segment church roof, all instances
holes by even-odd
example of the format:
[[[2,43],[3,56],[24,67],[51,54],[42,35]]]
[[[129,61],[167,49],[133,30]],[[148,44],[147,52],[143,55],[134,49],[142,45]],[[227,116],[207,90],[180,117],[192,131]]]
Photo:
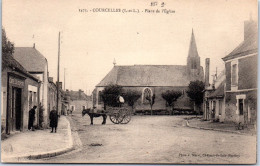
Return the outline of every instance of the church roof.
[[[188,57],[198,57],[199,56],[198,53],[196,44],[195,37],[193,32],[193,28],[192,30],[192,34],[191,37],[189,50]]]
[[[191,80],[187,72],[187,66],[181,65],[135,65],[131,66],[114,66],[112,70],[103,78],[100,83],[95,86],[100,87],[106,86],[110,84],[117,84],[123,86],[188,86]],[[203,73],[203,69],[201,66],[201,73]]]
[[[15,50],[13,55],[16,60],[21,64],[22,64],[27,71],[32,72],[44,72],[45,65],[47,64],[47,60],[46,59],[39,51],[32,47],[15,47]]]

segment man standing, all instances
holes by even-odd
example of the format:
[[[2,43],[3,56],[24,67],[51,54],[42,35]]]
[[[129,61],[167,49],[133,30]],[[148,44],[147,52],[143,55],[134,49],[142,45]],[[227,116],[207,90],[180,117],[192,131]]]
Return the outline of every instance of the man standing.
[[[37,107],[38,106],[34,106],[29,112],[29,119],[28,130],[31,130],[31,128],[33,132],[34,131],[33,122],[34,124],[35,116],[35,110]]]
[[[53,129],[55,128],[55,134],[57,130],[58,120],[58,114],[54,106],[53,109],[50,113],[49,117],[50,121],[50,126],[52,129],[51,133],[53,133]]]

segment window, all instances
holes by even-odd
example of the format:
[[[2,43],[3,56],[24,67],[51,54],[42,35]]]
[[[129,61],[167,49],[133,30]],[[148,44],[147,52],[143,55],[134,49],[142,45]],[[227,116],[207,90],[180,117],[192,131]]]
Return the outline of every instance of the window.
[[[33,106],[33,95],[32,91],[29,91],[29,108],[30,110]]]
[[[98,104],[101,104],[103,101],[102,97],[101,94],[102,96],[102,91],[99,91],[98,94]]]
[[[239,99],[238,101],[239,107],[239,115],[243,115],[243,108],[244,106],[243,99]]]
[[[244,102],[246,98],[246,95],[244,94],[239,94],[241,95],[236,95],[236,101],[237,99],[236,108],[237,106],[236,113],[238,115],[243,115],[244,113]]]
[[[85,108],[86,110],[86,106],[82,106],[83,111]]]
[[[152,90],[149,88],[145,88],[143,91],[143,95],[142,100],[143,98],[143,103],[145,103],[145,104],[150,102],[148,101],[147,98],[151,98],[153,94],[152,95]]]
[[[223,101],[219,100],[219,115],[223,114],[222,113],[222,102]]]
[[[237,64],[233,64],[232,66],[231,77],[231,84],[234,86],[238,85],[237,84]]]

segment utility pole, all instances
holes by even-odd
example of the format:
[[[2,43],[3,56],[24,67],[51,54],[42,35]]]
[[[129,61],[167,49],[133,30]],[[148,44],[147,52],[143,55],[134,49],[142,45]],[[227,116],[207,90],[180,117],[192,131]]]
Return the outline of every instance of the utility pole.
[[[60,33],[59,31],[58,42],[58,61],[57,76],[57,112],[58,114],[59,106],[59,74],[60,60]]]
[[[66,72],[66,68],[64,68],[64,91],[66,91],[65,82]]]

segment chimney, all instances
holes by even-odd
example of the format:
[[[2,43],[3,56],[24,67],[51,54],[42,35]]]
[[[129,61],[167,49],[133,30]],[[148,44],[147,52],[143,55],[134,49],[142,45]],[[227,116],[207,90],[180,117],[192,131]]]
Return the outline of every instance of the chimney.
[[[53,82],[53,77],[48,77],[49,81],[49,82]]]
[[[80,88],[78,94],[79,99],[81,99],[82,93],[83,92]]]
[[[56,82],[56,85],[60,84],[59,85],[59,89],[62,89],[62,82]]]
[[[33,43],[33,47],[35,50],[35,43]]]
[[[206,58],[205,63],[205,87],[208,87],[209,85],[209,76],[210,62],[210,58]]]
[[[257,37],[257,23],[251,19],[250,20],[244,21],[244,40],[247,40],[253,37]]]

